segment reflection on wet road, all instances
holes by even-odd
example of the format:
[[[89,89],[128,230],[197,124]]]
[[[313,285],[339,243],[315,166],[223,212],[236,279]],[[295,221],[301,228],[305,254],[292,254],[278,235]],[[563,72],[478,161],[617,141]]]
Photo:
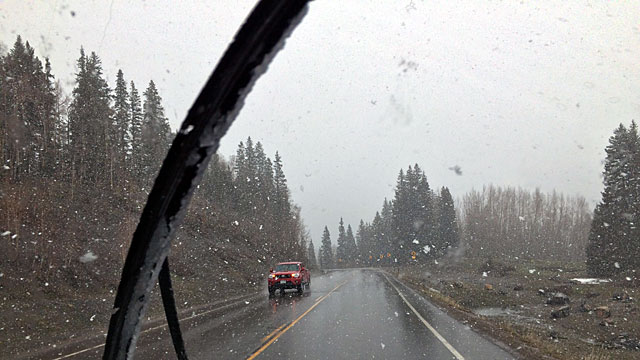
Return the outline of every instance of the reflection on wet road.
[[[511,355],[473,331],[467,326],[456,321],[400,283],[376,270],[357,269],[330,272],[324,275],[312,274],[312,286],[301,295],[294,291],[269,297],[265,291],[264,296],[227,311],[216,314],[192,317],[182,323],[188,354],[190,359],[360,359],[512,359]],[[164,328],[142,334],[138,342],[137,359],[163,359],[175,357],[168,333]],[[101,351],[95,351],[96,358],[100,357]]]

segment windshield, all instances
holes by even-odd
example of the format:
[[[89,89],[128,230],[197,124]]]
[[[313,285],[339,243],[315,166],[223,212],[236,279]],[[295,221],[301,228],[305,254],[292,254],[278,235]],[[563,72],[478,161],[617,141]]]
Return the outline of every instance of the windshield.
[[[276,264],[275,271],[278,272],[284,272],[297,271],[299,270],[299,266],[296,264],[278,264],[277,266]]]
[[[640,357],[640,137],[637,124],[640,118],[640,49],[639,2],[363,1],[201,1],[167,2],[123,1],[91,2],[71,0],[40,2],[4,0],[0,10],[0,359],[208,359],[212,356],[235,359],[287,358],[486,359],[636,359]]]

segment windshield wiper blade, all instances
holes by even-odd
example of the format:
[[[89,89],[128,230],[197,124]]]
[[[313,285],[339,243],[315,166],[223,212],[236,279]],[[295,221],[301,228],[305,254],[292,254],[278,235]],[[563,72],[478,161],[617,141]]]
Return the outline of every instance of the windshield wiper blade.
[[[105,360],[133,359],[137,338],[148,302],[150,292],[169,253],[171,236],[181,223],[194,190],[201,178],[212,154],[217,150],[220,140],[235,118],[253,84],[262,73],[283,44],[285,38],[290,34],[306,13],[309,0],[263,0],[258,3],[238,32],[189,111],[163,163],[150,194],[133,237],[125,263],[116,296],[103,356]],[[168,296],[168,301],[163,301],[170,325],[178,321],[172,291],[165,291],[162,296]],[[176,334],[172,333],[177,353],[186,358],[179,326],[170,326]],[[171,286],[165,281],[161,281],[161,287]],[[166,280],[170,276],[167,262],[166,271]]]

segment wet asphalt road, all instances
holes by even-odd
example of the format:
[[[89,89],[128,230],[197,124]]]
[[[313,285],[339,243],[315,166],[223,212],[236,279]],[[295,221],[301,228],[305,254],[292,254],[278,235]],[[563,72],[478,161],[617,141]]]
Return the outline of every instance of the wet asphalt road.
[[[283,296],[278,294],[270,298],[266,293],[226,311],[193,317],[182,322],[187,351],[190,359],[454,359],[513,359],[511,355],[476,333],[467,326],[456,321],[400,283],[377,270],[355,270],[333,271],[324,275],[312,274],[311,288],[302,295],[289,291]],[[155,360],[175,358],[169,335],[164,327],[141,334],[135,358]],[[67,358],[100,358],[103,347]]]

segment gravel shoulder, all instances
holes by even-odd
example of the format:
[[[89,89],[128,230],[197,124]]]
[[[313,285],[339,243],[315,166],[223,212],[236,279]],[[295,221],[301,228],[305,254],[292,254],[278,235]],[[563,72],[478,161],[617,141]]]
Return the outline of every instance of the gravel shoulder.
[[[480,333],[515,350],[522,359],[637,359],[640,355],[640,311],[637,301],[640,290],[638,279],[603,279],[609,281],[597,284],[583,284],[571,278],[587,278],[583,264],[531,261],[505,262],[466,259],[457,263],[420,265],[388,270],[419,293]]]

